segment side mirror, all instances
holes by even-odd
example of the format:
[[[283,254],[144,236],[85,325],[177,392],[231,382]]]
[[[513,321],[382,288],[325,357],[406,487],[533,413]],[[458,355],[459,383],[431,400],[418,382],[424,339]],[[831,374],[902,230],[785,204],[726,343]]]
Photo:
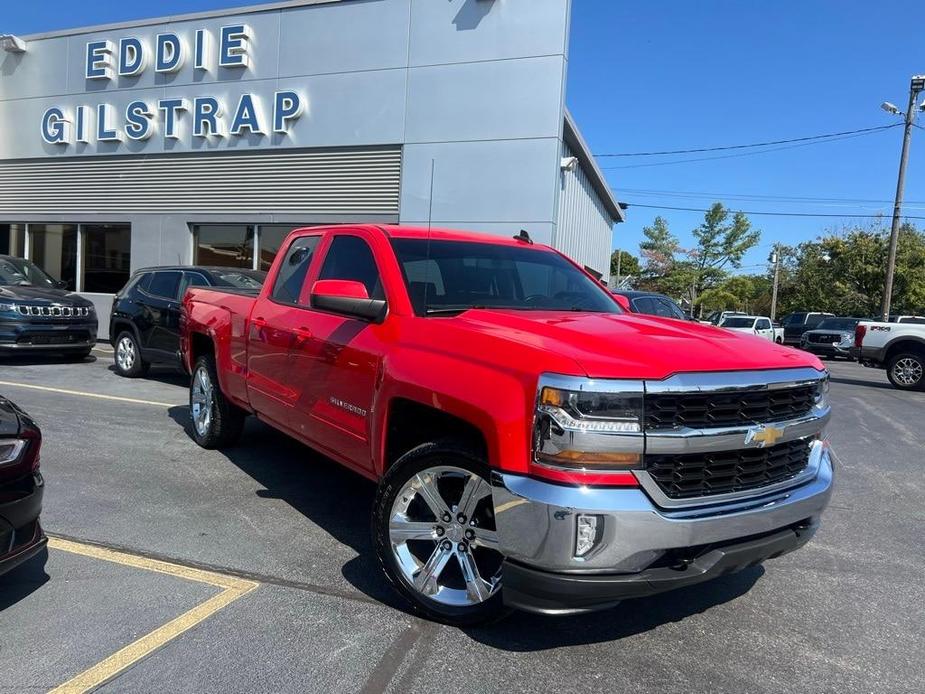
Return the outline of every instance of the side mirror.
[[[366,288],[361,282],[346,280],[318,280],[313,285],[310,299],[312,308],[348,316],[376,323],[384,321],[387,309],[387,301],[369,298]]]
[[[628,313],[631,313],[632,311],[628,298],[622,295],[614,294],[613,297],[618,304],[622,309]]]

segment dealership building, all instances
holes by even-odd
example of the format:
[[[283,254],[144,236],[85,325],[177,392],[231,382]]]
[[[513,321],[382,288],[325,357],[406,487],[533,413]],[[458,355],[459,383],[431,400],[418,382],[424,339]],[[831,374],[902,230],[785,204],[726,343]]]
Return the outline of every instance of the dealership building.
[[[244,8],[0,39],[0,252],[27,257],[100,305],[101,316],[107,316],[112,295],[136,268],[164,264],[207,264],[267,269],[286,234],[295,227],[325,223],[380,222],[463,228],[510,236],[525,228],[534,240],[554,246],[607,279],[613,227],[624,215],[565,105],[571,0],[296,0]]]

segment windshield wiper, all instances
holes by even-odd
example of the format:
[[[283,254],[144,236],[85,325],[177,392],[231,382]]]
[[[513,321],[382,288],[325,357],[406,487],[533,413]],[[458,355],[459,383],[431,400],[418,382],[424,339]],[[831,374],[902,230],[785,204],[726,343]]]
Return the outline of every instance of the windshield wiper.
[[[475,305],[469,305],[465,306],[445,307],[428,307],[425,311],[425,315],[429,316],[432,315],[450,315],[457,314],[474,309],[482,309],[486,308],[485,306]]]

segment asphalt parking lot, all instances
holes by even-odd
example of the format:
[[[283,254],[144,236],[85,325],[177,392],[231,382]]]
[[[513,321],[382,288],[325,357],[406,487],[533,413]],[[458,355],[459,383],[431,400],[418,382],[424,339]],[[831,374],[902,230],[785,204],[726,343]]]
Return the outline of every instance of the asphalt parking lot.
[[[0,392],[26,409],[45,431],[42,465],[47,485],[43,523],[53,539],[46,555],[0,578],[0,691],[76,690],[210,692],[829,692],[925,692],[925,475],[922,452],[925,394],[892,390],[882,372],[843,362],[831,363],[834,416],[829,432],[837,458],[837,490],[818,536],[803,550],[733,576],[586,616],[548,619],[519,613],[494,626],[461,631],[412,618],[390,593],[374,562],[367,530],[373,485],[253,420],[239,446],[225,452],[199,450],[186,432],[186,380],[171,371],[154,372],[149,380],[125,381],[111,372],[111,356],[101,349],[83,364],[21,360],[0,362]]]

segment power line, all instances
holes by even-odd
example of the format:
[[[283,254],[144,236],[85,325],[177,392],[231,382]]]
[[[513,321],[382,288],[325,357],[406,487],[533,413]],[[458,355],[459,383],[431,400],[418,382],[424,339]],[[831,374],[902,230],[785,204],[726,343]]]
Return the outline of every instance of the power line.
[[[775,201],[793,203],[815,203],[819,204],[832,203],[893,204],[893,200],[831,197],[816,197],[781,195],[774,195],[697,191],[679,191],[625,188],[621,186],[619,190],[619,194],[632,194],[648,196],[659,196],[685,198],[697,198],[730,199],[760,201]],[[911,205],[925,205],[925,201],[906,201]]]
[[[861,133],[838,137],[834,137],[824,140],[785,145],[761,150],[707,157],[702,157],[651,163],[600,167],[604,170],[616,170],[655,167],[734,158],[738,158],[815,145],[863,137],[872,133]],[[881,131],[890,128],[896,127],[902,123],[881,127]]]
[[[674,150],[655,151],[624,153],[609,153],[595,154],[594,156],[601,158],[620,157],[654,156],[695,153],[753,148],[775,145],[821,140],[849,135],[868,133],[889,129],[902,124],[893,122],[892,124],[867,128],[810,136],[746,144]]]
[[[734,210],[734,212],[741,212],[747,215],[758,216],[812,217],[859,218],[884,218],[888,215],[852,214],[818,213],[784,212],[770,211],[756,211]],[[696,212],[706,213],[710,209],[681,207],[663,206],[632,203],[625,203],[630,208],[634,207],[665,210]],[[925,216],[914,216],[902,215],[906,219],[914,219],[918,220],[925,219]]]

